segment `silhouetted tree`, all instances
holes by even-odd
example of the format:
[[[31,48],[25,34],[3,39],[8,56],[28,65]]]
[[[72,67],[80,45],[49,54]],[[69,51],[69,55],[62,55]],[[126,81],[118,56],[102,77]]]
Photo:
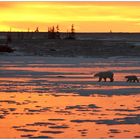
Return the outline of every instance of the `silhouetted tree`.
[[[37,27],[35,31],[35,32],[39,32],[39,27]]]
[[[71,33],[74,34],[75,33],[74,24],[72,24],[71,27]]]
[[[67,35],[65,39],[75,39],[75,31],[73,23],[71,26],[71,32],[68,32],[67,30]]]
[[[60,37],[59,26],[57,24],[56,29],[56,38],[59,39],[60,39]]]
[[[57,24],[56,28],[56,32],[59,32],[59,26]]]
[[[73,23],[71,26],[71,30],[70,37],[71,39],[75,39],[75,31]]]
[[[48,38],[51,39],[55,39],[54,30],[54,26],[50,27],[48,27]]]
[[[50,27],[48,27],[48,39],[60,39],[60,37],[59,26],[57,24],[56,29],[56,31],[54,26]]]

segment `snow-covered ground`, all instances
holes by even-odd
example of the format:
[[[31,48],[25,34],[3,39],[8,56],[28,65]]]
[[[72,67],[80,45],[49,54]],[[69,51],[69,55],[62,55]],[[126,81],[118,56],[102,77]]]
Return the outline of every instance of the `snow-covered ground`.
[[[139,101],[140,103],[140,83],[127,83],[124,77],[127,75],[136,75],[140,78],[140,57],[123,57],[95,58],[73,57],[52,57],[30,56],[0,56],[0,97],[1,95],[0,104],[0,119],[1,128],[0,138],[33,138],[31,137],[44,138],[50,137],[57,138],[112,138],[139,138],[140,122],[139,116],[140,110]],[[102,71],[106,71],[108,70],[113,71],[115,75],[115,82],[96,82],[99,80],[92,76],[97,72]]]
[[[68,92],[77,93],[81,95],[88,95],[91,93],[99,93],[114,94],[112,93],[120,94],[139,93],[140,89],[139,83],[127,83],[124,77],[127,75],[136,75],[140,78],[140,58],[124,57],[97,58],[91,58],[75,57],[71,58],[59,57],[48,57],[18,56],[1,56],[0,59],[1,59],[0,63],[1,63],[0,71],[1,87],[3,85],[6,89],[4,88],[0,89],[0,90],[8,92],[10,89],[10,93],[13,90],[19,92],[25,91],[25,87],[19,89],[15,86],[25,85],[24,84],[32,86],[32,85],[36,85],[37,87],[31,90],[37,92],[48,92],[54,88],[57,92],[62,92],[66,93]],[[115,82],[111,83],[109,82],[98,82],[97,83],[98,79],[92,76],[97,72],[102,71],[106,71],[108,70],[114,72],[115,76]],[[23,81],[22,82],[16,82],[16,78]],[[5,83],[12,86],[9,86],[7,90]],[[43,88],[50,85],[50,87],[46,89]],[[26,91],[30,93],[30,88]],[[36,90],[38,86],[40,90]],[[23,80],[22,79],[27,79]],[[13,86],[14,83],[14,88]]]

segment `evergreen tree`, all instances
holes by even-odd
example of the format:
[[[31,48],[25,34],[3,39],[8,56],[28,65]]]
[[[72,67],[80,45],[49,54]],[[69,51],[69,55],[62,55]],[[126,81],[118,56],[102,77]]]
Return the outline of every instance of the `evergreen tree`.
[[[39,32],[39,27],[37,27],[35,31],[35,32]]]
[[[71,34],[70,35],[71,39],[75,39],[75,33],[74,24],[72,24],[71,27]]]
[[[75,39],[75,31],[73,23],[71,26],[71,32],[68,32],[67,30],[67,37],[64,39]]]
[[[60,39],[60,37],[59,26],[57,24],[56,29],[56,38],[59,39]]]

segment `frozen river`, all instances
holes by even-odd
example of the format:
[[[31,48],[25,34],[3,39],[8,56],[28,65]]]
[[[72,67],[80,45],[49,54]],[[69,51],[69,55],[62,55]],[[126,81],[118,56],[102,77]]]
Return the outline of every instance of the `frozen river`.
[[[73,58],[55,57],[21,56],[0,56],[0,131],[0,138],[140,138],[140,132],[140,83],[127,83],[124,77],[127,75],[136,75],[140,78],[140,58],[124,57],[96,58],[86,58],[78,57]],[[92,76],[97,72],[102,71],[106,71],[109,70],[113,71],[115,75],[115,82],[96,82],[99,80]]]

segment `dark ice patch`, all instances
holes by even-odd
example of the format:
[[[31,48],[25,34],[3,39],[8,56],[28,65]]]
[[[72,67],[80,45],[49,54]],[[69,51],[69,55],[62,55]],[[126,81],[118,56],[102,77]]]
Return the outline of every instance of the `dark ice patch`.
[[[26,124],[26,126],[44,126],[53,125],[57,125],[55,123],[47,122],[35,122],[31,124]]]
[[[56,134],[60,134],[65,132],[61,131],[47,131],[43,130],[45,131],[41,131],[41,133],[47,133]]]
[[[117,129],[110,129],[109,131],[112,133],[122,133]]]
[[[19,131],[30,132],[37,132],[39,130],[28,129],[24,129],[20,128],[22,129],[18,128],[15,130]]]
[[[59,125],[53,126],[49,126],[49,128],[56,129],[65,129],[69,128],[69,126],[64,124],[65,125]]]
[[[66,119],[61,119],[57,118],[59,119],[47,119],[50,121],[64,121]]]
[[[25,138],[29,138],[33,136],[32,134],[28,134],[26,135],[21,135],[21,137]]]
[[[47,136],[36,136],[32,137],[28,137],[31,139],[51,139],[53,137]]]

